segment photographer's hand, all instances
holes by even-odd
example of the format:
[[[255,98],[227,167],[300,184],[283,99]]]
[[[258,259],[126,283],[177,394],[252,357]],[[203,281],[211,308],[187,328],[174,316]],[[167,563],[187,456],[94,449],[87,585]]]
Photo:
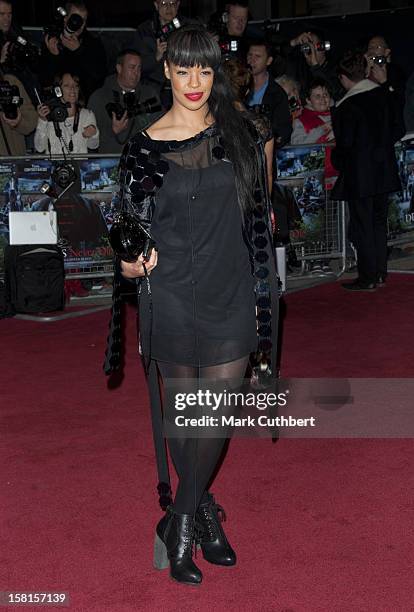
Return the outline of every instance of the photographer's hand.
[[[51,37],[47,35],[45,37],[45,44],[49,52],[53,55],[59,55],[60,51],[59,52],[58,39],[55,37]]]
[[[92,137],[97,133],[97,129],[96,126],[92,125],[88,125],[90,126],[86,126],[83,131],[82,134],[85,139],[88,139]]]
[[[381,65],[374,63],[373,64],[370,71],[369,78],[375,82],[381,85],[387,82],[387,67],[385,64]]]
[[[127,129],[129,120],[127,115],[127,111],[125,111],[122,117],[118,120],[116,117],[115,113],[112,113],[112,130],[115,135],[119,134],[126,129]]]
[[[17,117],[14,119],[7,118],[4,113],[1,114],[2,118],[3,121],[12,128],[16,128],[22,120],[22,116],[19,108],[17,111]]]
[[[313,41],[312,40],[308,32],[303,32],[298,36],[290,41],[290,46],[294,47],[299,45],[306,44],[307,44]]]
[[[63,46],[72,51],[79,49],[81,43],[80,42],[78,38],[75,34],[68,35],[65,33],[60,36],[60,39]]]
[[[37,111],[39,116],[41,119],[46,121],[48,116],[50,112],[50,108],[47,105],[43,104],[39,104],[37,107]]]
[[[143,265],[144,261],[142,255],[140,255],[136,262],[131,263],[129,262],[121,261],[121,272],[124,277],[132,279],[141,277],[145,276]],[[149,260],[145,264],[146,269],[149,275],[157,265],[158,255],[157,251],[153,247]]]
[[[309,66],[318,66],[319,64],[316,53],[315,44],[311,41],[309,41],[308,46],[309,44],[310,51],[305,57],[307,62]]]
[[[8,55],[8,50],[10,45],[10,41],[7,41],[3,46],[1,50],[0,63],[2,64],[7,61]]]
[[[165,53],[167,48],[167,42],[165,41],[161,41],[161,39],[157,39],[156,41],[157,45],[156,56],[156,61],[159,62],[163,59]]]

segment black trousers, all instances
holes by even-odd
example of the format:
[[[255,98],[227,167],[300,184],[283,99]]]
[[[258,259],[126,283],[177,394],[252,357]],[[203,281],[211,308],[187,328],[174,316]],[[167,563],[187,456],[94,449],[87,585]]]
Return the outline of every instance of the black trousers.
[[[360,280],[365,283],[375,283],[378,276],[386,276],[387,272],[387,228],[388,194],[381,194],[366,198],[348,201],[350,218],[349,227],[349,238],[356,248],[358,261],[358,275]]]

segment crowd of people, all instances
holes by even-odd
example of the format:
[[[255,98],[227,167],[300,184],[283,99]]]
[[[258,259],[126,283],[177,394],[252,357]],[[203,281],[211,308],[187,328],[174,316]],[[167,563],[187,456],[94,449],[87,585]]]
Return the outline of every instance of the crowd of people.
[[[0,154],[20,156],[32,152],[51,156],[94,153],[120,155],[126,143],[160,113],[168,110],[173,103],[170,79],[165,76],[164,62],[168,36],[191,21],[180,14],[180,0],[155,0],[153,17],[139,25],[126,46],[117,53],[114,74],[108,74],[106,53],[102,40],[88,30],[88,10],[84,0],[69,0],[60,21],[45,30],[41,49],[26,41],[22,52],[23,29],[14,21],[12,0],[0,0],[0,66],[3,82],[9,86],[9,99],[3,89],[0,118]],[[269,190],[273,187],[275,149],[291,145],[329,144],[324,173],[329,177],[340,174],[336,194],[347,199],[352,196],[344,187],[343,165],[340,160],[356,145],[347,141],[343,146],[338,141],[338,133],[342,139],[352,121],[347,115],[344,127],[338,119],[351,104],[346,99],[378,88],[372,101],[385,103],[390,110],[385,117],[374,112],[370,118],[377,117],[377,129],[394,140],[384,144],[379,137],[371,134],[371,141],[377,140],[376,148],[386,147],[387,153],[381,152],[382,158],[389,158],[388,149],[406,132],[414,131],[414,103],[413,74],[407,80],[403,71],[393,60],[391,48],[384,36],[375,33],[348,52],[348,61],[356,68],[344,73],[344,56],[338,60],[334,43],[327,41],[323,32],[315,29],[302,32],[289,40],[269,38],[265,29],[253,36],[248,32],[249,8],[246,0],[232,0],[227,3],[225,12],[214,14],[206,25],[210,34],[219,44],[222,55],[221,62],[234,91],[238,110],[247,113],[265,137]],[[392,126],[382,125],[386,119]],[[369,285],[375,284],[371,277]]]
[[[181,15],[179,0],[155,0],[153,17],[139,25],[130,38],[128,46],[118,52],[114,74],[107,74],[107,60],[102,40],[87,29],[88,10],[84,0],[69,0],[65,6],[66,15],[62,19],[61,30],[46,28],[41,49],[35,58],[25,60],[15,41],[25,33],[14,20],[11,0],[0,0],[0,67],[4,80],[18,87],[22,103],[10,111],[4,103],[1,118],[0,154],[5,155],[22,155],[28,152],[62,154],[94,152],[119,154],[130,137],[150,121],[156,111],[168,109],[172,103],[170,86],[164,74],[163,61],[169,32],[190,21]],[[337,74],[337,62],[323,33],[317,30],[302,32],[290,40],[282,41],[275,48],[264,35],[247,36],[249,9],[246,1],[228,2],[225,13],[212,16],[208,27],[222,49],[223,61],[237,60],[249,86],[245,89],[243,103],[255,114],[265,114],[270,121],[276,148],[292,144],[334,143],[335,137],[332,129],[331,111],[346,92]],[[403,71],[393,62],[391,48],[383,36],[373,35],[358,49],[365,58],[365,77],[387,89],[404,116],[407,131],[413,130],[413,75],[406,80]]]

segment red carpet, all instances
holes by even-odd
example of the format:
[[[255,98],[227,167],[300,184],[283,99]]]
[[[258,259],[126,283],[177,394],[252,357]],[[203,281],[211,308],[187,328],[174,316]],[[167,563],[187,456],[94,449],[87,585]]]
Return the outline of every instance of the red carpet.
[[[336,611],[403,611],[414,610],[412,473],[414,446],[411,440],[281,440],[274,445],[268,440],[235,439],[212,490],[228,513],[226,530],[239,555],[236,568],[215,568],[197,557],[205,579],[199,589],[171,583],[167,573],[152,569],[153,530],[159,515],[154,487],[156,480],[146,391],[135,353],[132,312],[129,318],[129,340],[124,381],[120,387],[108,392],[101,367],[108,314],[100,313],[49,324],[6,319],[0,322],[2,345],[2,480],[1,591],[70,592],[72,611],[144,611],[227,610],[291,612]],[[395,274],[386,287],[373,294],[347,294],[336,283],[294,294],[288,297],[281,373],[285,376],[413,377],[414,364],[412,316],[414,309],[414,278]]]

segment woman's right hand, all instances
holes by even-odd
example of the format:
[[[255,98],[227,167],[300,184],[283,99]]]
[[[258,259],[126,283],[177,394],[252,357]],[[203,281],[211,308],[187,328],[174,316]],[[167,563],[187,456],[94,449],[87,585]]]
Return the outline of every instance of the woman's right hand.
[[[48,116],[50,112],[50,109],[47,105],[43,104],[39,104],[37,107],[37,111],[40,118],[44,120],[47,120],[47,116]]]
[[[144,268],[143,266],[144,260],[142,254],[138,258],[136,262],[126,262],[121,259],[121,271],[122,275],[126,278],[132,279],[141,277],[145,276]],[[146,269],[149,275],[157,265],[158,255],[157,251],[153,247],[149,260],[145,264]]]

